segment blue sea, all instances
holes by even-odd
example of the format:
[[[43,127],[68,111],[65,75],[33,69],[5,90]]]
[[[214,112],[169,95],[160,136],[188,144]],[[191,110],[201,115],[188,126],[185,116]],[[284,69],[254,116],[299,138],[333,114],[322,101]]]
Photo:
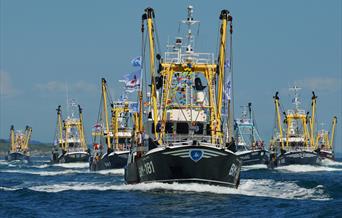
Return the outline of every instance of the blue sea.
[[[241,183],[238,189],[198,184],[166,184],[158,183],[126,185],[123,179],[123,170],[109,170],[98,172],[89,172],[87,163],[60,164],[50,165],[48,156],[32,157],[33,165],[12,165],[0,159],[0,217],[132,217],[188,217],[192,216],[201,217],[336,217],[342,217],[342,162],[324,161],[322,166],[302,166],[298,165],[282,167],[271,171],[262,165],[257,165],[243,168],[241,174]]]

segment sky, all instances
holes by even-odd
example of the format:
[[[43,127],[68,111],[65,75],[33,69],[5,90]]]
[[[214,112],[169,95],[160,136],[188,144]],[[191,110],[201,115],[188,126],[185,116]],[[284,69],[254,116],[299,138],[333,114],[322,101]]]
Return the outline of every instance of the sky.
[[[156,15],[157,29],[162,51],[165,50],[168,39],[174,39],[178,29],[178,22],[186,16],[186,6],[194,5],[194,17],[201,21],[199,36],[196,40],[196,50],[200,52],[213,52],[217,57],[219,18],[221,9],[228,9],[233,17],[233,49],[235,116],[239,116],[240,106],[252,102],[257,124],[262,137],[268,142],[274,126],[274,106],[272,96],[279,90],[280,101],[284,108],[291,106],[291,100],[288,88],[295,84],[301,86],[302,107],[310,109],[311,91],[315,90],[317,97],[317,118],[319,123],[325,123],[325,128],[330,128],[333,115],[338,117],[335,144],[337,152],[342,153],[342,60],[342,0],[302,0],[276,1],[270,0],[218,1],[120,1],[62,0],[58,1],[44,0],[0,0],[0,138],[8,138],[10,125],[14,125],[16,129],[24,129],[27,124],[33,127],[33,139],[51,143],[54,137],[56,122],[56,108],[60,103],[65,109],[67,85],[69,98],[74,98],[83,107],[85,128],[88,142],[91,142],[91,127],[97,120],[100,98],[101,78],[105,77],[111,90],[114,100],[121,94],[122,86],[118,81],[125,74],[134,70],[130,63],[131,59],[141,54],[141,17],[146,7],[153,7]]]

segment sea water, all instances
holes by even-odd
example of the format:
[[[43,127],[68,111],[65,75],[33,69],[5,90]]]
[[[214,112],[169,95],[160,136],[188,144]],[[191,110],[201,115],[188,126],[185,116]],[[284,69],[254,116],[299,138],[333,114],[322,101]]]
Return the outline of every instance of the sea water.
[[[170,217],[187,216],[210,217],[229,217],[233,216],[244,217],[342,217],[342,162],[325,161],[319,166],[306,166],[298,165],[286,166],[271,170],[262,165],[243,167],[241,174],[241,182],[238,189],[202,184],[172,184],[154,183],[130,185],[126,185],[123,178],[124,170],[120,169],[89,172],[88,163],[59,164],[51,165],[47,156],[32,157],[33,163],[29,165],[9,164],[3,160],[0,161],[0,217]]]

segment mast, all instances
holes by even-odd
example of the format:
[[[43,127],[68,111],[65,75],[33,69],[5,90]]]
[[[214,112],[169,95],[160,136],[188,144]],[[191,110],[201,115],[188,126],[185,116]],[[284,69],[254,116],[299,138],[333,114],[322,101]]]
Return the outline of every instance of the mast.
[[[10,132],[10,136],[11,146],[11,150],[14,151],[15,151],[16,147],[15,149],[15,138],[14,127],[15,126],[11,125]]]
[[[107,137],[106,135],[108,149],[112,149],[110,137],[110,133],[108,117],[107,106],[107,90],[106,81],[103,77],[102,80],[102,87],[103,107],[105,115],[105,121],[107,133]]]
[[[311,146],[314,146],[315,142],[314,141],[315,137],[314,133],[315,131],[314,126],[315,128],[315,121],[316,105],[316,101],[317,97],[314,92],[313,90],[312,92],[312,101],[311,105],[312,109],[312,113],[310,121],[310,138]]]
[[[221,133],[221,125],[222,119],[221,121],[222,111],[222,106],[223,102],[222,100],[223,92],[223,88],[225,81],[225,67],[226,47],[227,26],[227,21],[232,22],[232,18],[228,10],[222,10],[219,18],[222,22],[221,21],[220,35],[220,39],[219,62],[218,78],[217,101],[217,131]],[[231,132],[230,136],[232,136],[232,130],[230,125],[229,129]]]
[[[281,116],[279,108],[280,105],[279,100],[278,93],[277,91],[274,97],[273,96],[276,109],[277,119],[277,120],[279,132],[280,141],[282,149],[284,149],[283,134],[282,126],[281,121]]]
[[[152,111],[154,127],[155,136],[156,138],[158,137],[157,128],[158,118],[157,97],[156,89],[155,84],[155,61],[154,59],[155,55],[154,34],[154,30],[153,23],[152,19],[155,17],[154,10],[151,8],[146,8],[144,13],[142,17],[142,20],[147,20],[147,25],[149,42],[150,58],[150,64],[151,84],[151,98],[153,110]]]
[[[250,101],[248,104],[249,118],[252,125],[251,132],[252,130],[251,138],[252,136],[252,145],[254,142],[254,122],[252,118],[252,107],[251,109],[252,104]]]
[[[333,117],[332,126],[331,141],[330,141],[329,146],[332,150],[333,147],[334,137],[335,133],[335,129],[337,122],[337,117],[335,116]]]
[[[28,146],[32,132],[32,128],[28,126],[26,126],[25,135],[26,138],[25,139],[24,148],[22,149],[28,149]]]
[[[87,148],[85,140],[84,131],[83,120],[83,116],[82,109],[80,105],[78,105],[79,113],[80,122],[79,126],[80,132],[80,137],[81,145],[85,152],[87,149]]]
[[[143,99],[142,90],[140,90],[139,93],[139,114],[137,114],[138,116],[137,115],[138,126],[139,132],[142,132],[143,130]]]
[[[63,130],[62,121],[61,110],[61,106],[60,104],[56,110],[57,110],[57,116],[59,132],[59,139],[62,149],[65,150],[65,146],[63,142]]]

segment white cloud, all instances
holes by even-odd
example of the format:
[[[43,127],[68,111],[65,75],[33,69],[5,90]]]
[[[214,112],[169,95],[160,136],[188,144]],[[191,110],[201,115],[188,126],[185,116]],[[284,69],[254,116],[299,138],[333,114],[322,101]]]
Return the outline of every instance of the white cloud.
[[[11,97],[17,94],[18,94],[18,90],[15,89],[12,83],[12,81],[9,73],[5,71],[1,70],[0,71],[0,96],[9,97]]]
[[[98,89],[96,85],[80,80],[81,81],[73,82],[74,83],[67,82],[69,83],[58,81],[50,81],[46,83],[42,84],[37,84],[35,85],[35,89],[40,91],[43,92],[48,92],[52,93],[61,92],[66,92],[66,90],[73,92],[79,92],[92,93],[97,92]]]
[[[320,77],[314,77],[312,78],[308,78],[301,80],[295,82],[295,84],[299,85],[300,87],[305,88],[311,90],[324,91],[328,91],[332,92],[341,90],[342,86],[342,79],[338,78]]]

